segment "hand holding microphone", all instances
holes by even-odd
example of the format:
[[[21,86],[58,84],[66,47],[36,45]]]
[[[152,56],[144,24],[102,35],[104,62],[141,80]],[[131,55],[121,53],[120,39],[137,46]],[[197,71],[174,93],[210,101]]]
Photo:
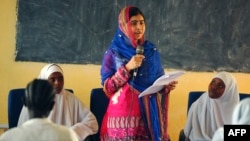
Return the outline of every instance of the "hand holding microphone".
[[[133,56],[130,60],[125,66],[128,71],[134,70],[134,78],[137,74],[138,68],[141,66],[142,62],[145,57],[143,54],[144,51],[143,46],[138,46],[136,49],[136,55]]]

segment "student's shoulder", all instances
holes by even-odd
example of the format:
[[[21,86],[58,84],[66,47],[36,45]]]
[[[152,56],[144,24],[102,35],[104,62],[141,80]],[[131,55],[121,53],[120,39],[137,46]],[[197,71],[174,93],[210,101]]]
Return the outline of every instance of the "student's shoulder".
[[[51,123],[50,129],[49,129],[46,131],[50,130],[48,131],[55,136],[60,137],[60,138],[66,140],[64,139],[74,140],[78,140],[78,138],[76,134],[72,129],[65,126],[53,123]]]
[[[9,141],[17,139],[21,139],[19,137],[19,135],[22,135],[21,138],[24,134],[23,135],[24,131],[24,130],[19,127],[14,127],[16,128],[12,128],[4,132],[0,137],[0,141]],[[13,136],[14,135],[16,136]]]

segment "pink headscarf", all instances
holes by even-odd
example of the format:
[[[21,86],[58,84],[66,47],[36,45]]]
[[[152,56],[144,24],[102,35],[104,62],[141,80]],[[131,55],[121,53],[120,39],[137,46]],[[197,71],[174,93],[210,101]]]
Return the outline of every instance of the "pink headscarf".
[[[123,8],[120,13],[119,16],[119,17],[118,21],[120,30],[128,37],[131,42],[131,45],[132,43],[133,47],[137,47],[138,44],[134,38],[134,37],[131,27],[131,23],[129,22],[131,17],[129,17],[129,13],[131,8],[133,8],[133,6],[129,6],[124,8]],[[143,37],[138,41],[141,46],[144,42],[144,34]]]

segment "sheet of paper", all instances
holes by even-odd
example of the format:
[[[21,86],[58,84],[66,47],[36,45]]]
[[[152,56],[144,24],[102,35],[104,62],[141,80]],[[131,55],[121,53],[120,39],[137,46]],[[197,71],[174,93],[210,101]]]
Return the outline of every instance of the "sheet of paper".
[[[139,94],[139,98],[140,97],[150,94],[155,93],[159,91],[166,85],[173,81],[178,79],[180,76],[184,74],[184,71],[173,71],[175,72],[171,72],[167,73],[164,75],[158,78],[153,84],[154,85],[152,85],[146,89],[141,93]]]

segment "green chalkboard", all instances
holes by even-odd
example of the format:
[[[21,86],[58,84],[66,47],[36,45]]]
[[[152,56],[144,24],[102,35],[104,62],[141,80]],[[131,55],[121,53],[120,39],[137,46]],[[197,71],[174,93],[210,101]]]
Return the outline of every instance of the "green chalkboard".
[[[137,6],[144,12],[146,19],[146,39],[151,41],[156,44],[161,55],[163,65],[167,68],[180,69],[192,71],[214,71],[223,70],[235,72],[250,72],[250,1],[246,0],[141,0],[137,1],[133,0],[55,0],[18,0],[17,9],[17,17],[16,54],[15,61],[49,62],[75,64],[100,64],[104,53],[108,47],[117,29],[117,18],[120,10],[126,5],[133,5]]]

